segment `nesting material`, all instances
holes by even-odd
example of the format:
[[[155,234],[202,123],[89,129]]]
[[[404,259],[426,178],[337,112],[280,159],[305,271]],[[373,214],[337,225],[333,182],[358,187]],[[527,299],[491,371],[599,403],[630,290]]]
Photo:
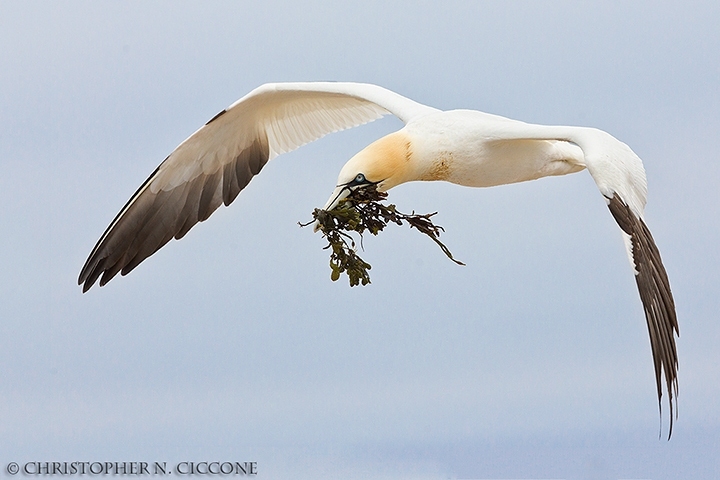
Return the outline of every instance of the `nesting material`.
[[[405,223],[430,237],[442,250],[449,259],[459,265],[465,264],[455,259],[450,251],[439,239],[440,233],[444,231],[442,227],[434,224],[431,219],[437,212],[421,215],[413,213],[405,214],[398,211],[394,205],[386,205],[380,202],[386,199],[387,193],[377,191],[375,185],[355,190],[332,210],[314,209],[312,222],[300,225],[305,226],[316,223],[329,244],[323,248],[331,251],[330,259],[331,279],[336,282],[344,272],[348,275],[350,286],[365,285],[371,283],[369,273],[371,265],[363,260],[357,253],[358,245],[362,248],[363,233],[368,232],[376,236],[390,223],[401,225]],[[356,232],[359,237],[359,242],[349,233]]]

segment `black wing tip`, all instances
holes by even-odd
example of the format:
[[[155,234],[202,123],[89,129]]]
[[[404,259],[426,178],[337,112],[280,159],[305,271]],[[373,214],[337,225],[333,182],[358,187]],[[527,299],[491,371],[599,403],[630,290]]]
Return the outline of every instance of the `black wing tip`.
[[[653,357],[660,415],[662,424],[662,379],[664,375],[670,413],[668,441],[671,437],[675,420],[678,416],[677,400],[678,392],[678,362],[675,336],[680,336],[675,305],[666,271],[662,262],[659,251],[649,230],[641,217],[635,214],[619,195],[615,194],[611,197],[606,196],[609,209],[619,226],[631,239],[635,277],[644,310],[649,333]]]
[[[673,433],[674,422],[678,417],[678,389],[677,380],[675,380],[672,386],[672,390],[668,388],[668,397],[669,395],[668,403],[670,411],[667,441],[670,441]],[[659,439],[662,439],[662,407],[661,394],[658,399],[658,403],[660,418],[660,426]]]
[[[95,284],[86,281],[84,284],[81,282],[78,284],[82,285],[82,293],[84,294]]]
[[[102,272],[97,266],[91,269],[86,265],[89,265],[92,257],[88,261],[88,262],[81,272],[78,281],[78,285],[82,285],[82,293],[86,293],[96,282]]]
[[[205,125],[208,125],[223,115],[227,112],[227,109],[224,109],[218,113],[209,120]]]
[[[100,287],[107,283],[118,273],[127,274],[173,238],[182,238],[196,223],[204,221],[222,204],[229,205],[248,184],[252,178],[260,172],[269,159],[270,153],[269,141],[266,134],[259,133],[256,139],[225,166],[212,173],[203,175],[170,190],[153,193],[144,187],[159,173],[160,165],[148,178],[118,214],[95,246],[79,275],[78,284],[83,286],[83,293],[90,289],[100,277]],[[221,116],[226,111],[222,111],[215,118]]]
[[[95,281],[91,281],[89,278],[85,278],[81,275],[79,279],[78,280],[78,285],[82,287],[82,291],[83,295],[85,293],[94,285]]]
[[[91,281],[91,270],[89,267],[92,255],[86,262],[81,271],[78,277],[78,285],[82,285],[83,289],[82,293],[86,293],[90,289],[94,283],[94,281]]]

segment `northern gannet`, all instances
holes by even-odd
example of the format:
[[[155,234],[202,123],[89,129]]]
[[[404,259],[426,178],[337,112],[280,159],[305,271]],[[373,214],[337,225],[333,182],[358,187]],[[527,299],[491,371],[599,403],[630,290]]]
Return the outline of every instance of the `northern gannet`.
[[[229,205],[270,159],[334,132],[366,123],[392,113],[406,124],[403,128],[372,143],[350,159],[341,169],[335,189],[324,208],[331,209],[352,190],[376,184],[378,191],[386,191],[404,182],[442,180],[465,186],[488,187],[589,170],[621,231],[645,311],[654,363],[658,401],[661,409],[662,388],[661,377],[664,372],[670,415],[669,437],[671,433],[678,389],[675,334],[679,334],[674,303],[667,275],[657,247],[642,217],[647,193],[645,172],[640,158],[626,145],[605,132],[594,128],[534,125],[473,110],[441,111],[372,84],[316,82],[263,84],[218,114],[183,142],[151,174],[112,221],[91,252],[78,278],[85,292],[100,278],[101,287],[118,273],[125,275],[173,238],[180,239],[197,223],[205,220],[222,204]]]

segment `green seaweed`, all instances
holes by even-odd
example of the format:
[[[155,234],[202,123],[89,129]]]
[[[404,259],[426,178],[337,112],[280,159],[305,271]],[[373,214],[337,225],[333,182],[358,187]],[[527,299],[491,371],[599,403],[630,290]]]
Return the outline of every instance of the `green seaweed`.
[[[375,185],[355,190],[332,210],[314,209],[313,214],[313,221],[305,224],[299,223],[303,227],[317,222],[317,226],[329,243],[323,249],[330,249],[331,280],[337,281],[343,272],[348,275],[350,286],[365,285],[371,283],[368,271],[373,267],[357,254],[358,244],[348,232],[355,232],[360,236],[360,248],[365,231],[377,236],[390,222],[400,225],[405,223],[430,237],[441,249],[449,259],[459,265],[465,264],[455,259],[450,251],[439,239],[440,234],[444,231],[443,227],[433,224],[431,219],[437,212],[426,214],[405,214],[398,211],[395,205],[386,205],[380,202],[386,199],[387,193],[377,191]]]

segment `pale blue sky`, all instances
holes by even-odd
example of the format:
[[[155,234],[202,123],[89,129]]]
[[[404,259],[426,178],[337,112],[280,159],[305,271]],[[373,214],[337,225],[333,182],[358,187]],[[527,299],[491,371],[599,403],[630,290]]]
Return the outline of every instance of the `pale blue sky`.
[[[714,2],[656,3],[496,2],[439,3],[366,1],[330,8],[323,2],[142,2],[0,3],[0,269],[0,463],[36,460],[258,461],[261,478],[718,478],[720,474],[720,345],[719,165],[716,147],[720,123],[720,7]],[[127,276],[83,295],[75,280],[99,235],[133,192],[176,145],[223,108],[263,82],[333,80],[373,82],[437,108],[473,108],[536,123],[584,125],[602,128],[629,144],[644,161],[650,186],[646,218],[662,253],[676,299],[680,325],[680,413],[671,442],[661,440],[650,348],[642,310],[618,229],[588,173],[484,190],[441,184],[408,184],[391,191],[390,200],[406,211],[437,211],[446,244],[467,267],[454,266],[431,242],[409,229],[393,228],[364,242],[374,284],[350,290],[345,281],[331,282],[322,238],[296,226],[326,201],[342,164],[370,141],[401,126],[394,118],[335,135],[273,160],[228,209],[223,208],[179,242],[172,242]]]

